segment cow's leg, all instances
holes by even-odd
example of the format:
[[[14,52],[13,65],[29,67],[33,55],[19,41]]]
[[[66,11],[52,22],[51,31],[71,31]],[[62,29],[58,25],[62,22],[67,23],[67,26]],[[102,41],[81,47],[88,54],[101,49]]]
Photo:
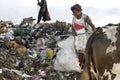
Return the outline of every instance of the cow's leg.
[[[85,69],[84,67],[84,71],[81,73],[80,77],[80,80],[90,80],[89,77],[88,71],[87,67]]]

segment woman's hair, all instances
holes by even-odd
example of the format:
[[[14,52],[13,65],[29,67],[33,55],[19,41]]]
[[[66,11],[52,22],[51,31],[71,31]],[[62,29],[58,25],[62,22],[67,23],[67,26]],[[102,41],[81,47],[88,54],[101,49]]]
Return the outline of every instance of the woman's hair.
[[[82,9],[80,5],[78,4],[76,4],[72,6],[71,9],[72,11],[76,10],[77,11],[82,11]]]

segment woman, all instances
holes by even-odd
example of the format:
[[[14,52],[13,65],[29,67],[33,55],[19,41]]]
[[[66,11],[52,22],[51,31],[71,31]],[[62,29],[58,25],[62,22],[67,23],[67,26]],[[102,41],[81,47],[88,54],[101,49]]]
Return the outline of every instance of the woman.
[[[88,33],[86,34],[91,33],[93,32],[90,32],[90,27],[92,30],[93,31],[97,30],[96,29],[89,16],[83,13],[82,14],[82,9],[80,5],[78,4],[76,4],[72,6],[71,9],[71,10],[73,14],[73,18],[72,22],[73,28],[73,36],[75,36],[75,45],[76,53],[80,53],[84,53],[86,45],[86,43],[88,38],[89,37],[85,34]],[[79,56],[80,59],[79,60],[81,59],[82,60],[80,57],[82,56]],[[79,55],[81,54],[77,54]],[[82,62],[81,60],[80,62]]]

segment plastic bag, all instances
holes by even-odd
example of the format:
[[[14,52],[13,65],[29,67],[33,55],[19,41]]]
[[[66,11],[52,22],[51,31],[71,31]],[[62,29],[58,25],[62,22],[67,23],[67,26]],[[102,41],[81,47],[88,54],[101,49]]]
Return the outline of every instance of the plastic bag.
[[[48,48],[47,53],[47,59],[52,59],[54,55],[54,51],[50,48]]]
[[[1,70],[3,69],[0,69],[0,73],[1,75],[3,71]]]
[[[13,34],[14,36],[14,32],[11,30],[10,30],[6,33],[5,37],[8,39],[9,39],[13,40],[14,38]]]
[[[58,43],[58,46],[62,49],[59,51],[58,52],[56,55],[57,55],[54,63],[54,69],[60,71],[66,71],[70,72],[74,71],[81,72],[82,71],[80,66],[79,65],[79,61],[75,52],[74,45],[74,38],[75,37],[71,36],[69,37],[65,40]]]

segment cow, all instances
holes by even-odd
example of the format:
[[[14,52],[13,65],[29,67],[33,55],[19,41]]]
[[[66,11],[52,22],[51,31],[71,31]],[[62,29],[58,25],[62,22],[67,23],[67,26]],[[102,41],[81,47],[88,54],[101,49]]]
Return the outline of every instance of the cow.
[[[120,25],[116,25],[112,26],[108,26],[100,28],[97,28],[97,29],[89,38],[87,42],[86,49],[85,59],[86,61],[84,67],[84,69],[80,76],[81,76],[80,80],[120,80],[120,68],[119,70],[120,66]]]

